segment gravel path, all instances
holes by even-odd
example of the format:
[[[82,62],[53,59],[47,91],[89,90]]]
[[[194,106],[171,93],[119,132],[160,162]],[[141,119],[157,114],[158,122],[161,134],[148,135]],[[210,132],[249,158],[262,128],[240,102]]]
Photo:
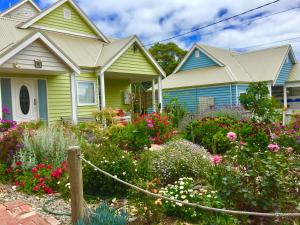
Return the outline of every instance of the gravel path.
[[[28,195],[24,193],[13,190],[13,186],[11,185],[6,185],[0,184],[0,204],[7,202],[9,202],[15,200],[20,200],[26,203],[31,205],[33,210],[45,216],[53,216],[64,225],[68,225],[71,224],[71,220],[70,216],[60,216],[49,214],[43,211],[42,206],[43,208],[43,205],[46,201],[59,196],[58,194],[40,196],[40,197],[33,195]],[[65,212],[70,213],[71,209],[70,208],[70,203],[60,199],[53,202],[48,206],[48,210],[54,212]]]

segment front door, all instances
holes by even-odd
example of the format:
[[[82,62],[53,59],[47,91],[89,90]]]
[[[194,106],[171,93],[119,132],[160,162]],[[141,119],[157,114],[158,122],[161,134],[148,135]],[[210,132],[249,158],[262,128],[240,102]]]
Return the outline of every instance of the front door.
[[[12,93],[13,111],[13,119],[18,122],[23,122],[37,120],[38,118],[37,94],[37,80],[33,79],[25,79],[15,78],[17,79],[12,79]]]

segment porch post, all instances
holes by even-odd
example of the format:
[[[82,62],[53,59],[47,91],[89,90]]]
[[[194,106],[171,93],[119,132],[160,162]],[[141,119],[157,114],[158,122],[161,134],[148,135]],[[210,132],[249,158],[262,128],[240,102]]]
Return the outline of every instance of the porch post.
[[[155,83],[155,79],[153,79],[152,82],[152,100],[153,112],[156,112],[156,96]]]
[[[163,103],[162,88],[162,81],[161,74],[158,78],[158,103],[160,107],[159,109],[160,113],[163,111]]]
[[[101,71],[98,75],[100,80],[100,93],[101,97],[100,95],[101,101],[101,109],[104,109],[106,106],[105,90],[105,81],[104,72]]]
[[[71,82],[71,88],[72,104],[72,120],[74,124],[77,124],[77,89],[76,74],[74,71],[73,74],[72,72],[70,76]]]
[[[269,84],[268,86],[269,92],[269,96],[272,97],[272,84]]]
[[[287,124],[286,123],[286,114],[288,105],[287,102],[287,87],[285,86],[283,86],[283,91],[284,103],[283,118],[283,125]]]

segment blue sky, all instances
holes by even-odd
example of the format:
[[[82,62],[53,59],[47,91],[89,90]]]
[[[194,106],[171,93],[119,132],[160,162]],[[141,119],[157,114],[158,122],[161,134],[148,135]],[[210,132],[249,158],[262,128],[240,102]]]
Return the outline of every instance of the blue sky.
[[[75,0],[79,5],[102,31],[108,36],[119,37],[125,37],[133,34],[137,34],[141,38],[145,44],[152,43],[189,30],[239,13],[266,3],[272,1],[270,0],[205,0],[125,0]],[[280,2],[239,18],[196,32],[190,35],[172,40],[179,44],[182,48],[189,48],[195,42],[200,42],[220,47],[233,49],[259,45],[256,48],[252,47],[251,49],[266,47],[273,45],[285,44],[288,42],[277,42],[279,40],[288,39],[296,37],[300,37],[300,8],[284,13],[261,19],[257,19],[263,16],[285,10],[296,6],[300,6],[300,0],[281,0]],[[294,46],[298,60],[300,57],[300,38],[289,42]],[[9,3],[15,4],[19,0],[0,0],[0,11],[8,7]],[[37,5],[38,4],[43,8],[57,0],[36,0]],[[265,43],[275,42],[277,43],[269,44]]]

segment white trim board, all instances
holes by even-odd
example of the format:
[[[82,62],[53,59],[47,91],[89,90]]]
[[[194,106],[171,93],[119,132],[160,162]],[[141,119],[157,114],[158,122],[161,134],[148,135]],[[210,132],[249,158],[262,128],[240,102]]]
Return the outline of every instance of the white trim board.
[[[148,58],[155,67],[160,73],[162,76],[166,77],[166,74],[150,53],[145,49],[142,43],[137,37],[138,36],[133,36],[123,48],[115,55],[110,59],[108,61],[103,67],[100,71],[104,73],[113,63],[115,63],[118,58],[122,55],[135,43],[137,43],[142,51]]]
[[[31,3],[34,8],[39,12],[41,12],[41,9],[33,2],[35,1],[29,0],[24,0],[20,1],[20,2],[16,4],[4,11],[5,12],[0,13],[0,16],[4,16],[18,8],[24,4],[28,2]]]
[[[97,27],[87,16],[72,0],[61,0],[59,1],[58,1],[48,8],[39,14],[35,17],[31,19],[23,24],[20,24],[19,27],[25,29],[31,26],[39,20],[47,15],[51,12],[58,8],[60,6],[67,2],[71,4],[72,6],[88,24],[96,33],[101,38],[107,43],[111,43],[110,42],[106,37]]]
[[[60,50],[51,42],[43,35],[41,33],[37,32],[24,41],[19,44],[11,50],[10,50],[3,54],[0,58],[0,65],[1,65],[25,48],[29,46],[32,43],[37,40],[40,40],[46,44],[59,58],[75,72],[78,74],[80,74],[80,70],[78,66],[74,63]]]

